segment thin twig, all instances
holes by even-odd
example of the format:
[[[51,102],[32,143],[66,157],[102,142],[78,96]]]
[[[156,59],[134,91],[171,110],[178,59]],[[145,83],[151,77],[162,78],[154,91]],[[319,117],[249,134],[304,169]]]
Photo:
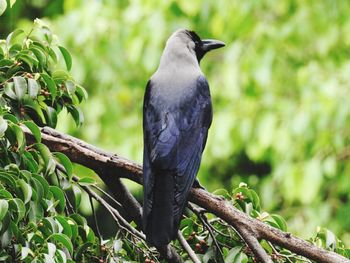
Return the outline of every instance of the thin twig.
[[[89,199],[91,208],[92,210],[94,221],[95,226],[97,231],[98,237],[99,235],[100,240],[102,240],[102,235],[101,235],[97,221],[96,213],[94,207],[92,197],[93,196],[89,195]]]
[[[215,236],[213,232],[212,227],[207,220],[207,218],[203,212],[206,210],[200,209],[190,204],[188,204],[188,206],[196,215],[198,219],[202,222],[203,226],[207,228],[208,231],[210,236],[212,237],[214,244],[218,251],[220,255],[220,261],[224,262],[223,254],[221,249]]]
[[[178,231],[177,237],[180,243],[183,248],[188,254],[191,259],[194,263],[201,263],[201,262],[195,253],[185,239],[180,231]]]

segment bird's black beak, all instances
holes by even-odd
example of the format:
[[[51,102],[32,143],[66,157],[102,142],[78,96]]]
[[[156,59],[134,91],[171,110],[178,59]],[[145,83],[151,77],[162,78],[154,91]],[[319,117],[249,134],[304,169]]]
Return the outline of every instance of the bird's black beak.
[[[204,52],[207,52],[214,49],[220,48],[225,46],[225,43],[221,41],[213,39],[205,39],[201,41],[203,42],[202,43]]]

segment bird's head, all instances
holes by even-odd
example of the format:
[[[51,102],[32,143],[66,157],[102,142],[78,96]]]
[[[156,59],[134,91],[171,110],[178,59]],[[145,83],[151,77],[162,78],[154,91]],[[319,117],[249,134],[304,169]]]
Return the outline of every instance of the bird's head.
[[[185,29],[180,29],[175,32],[172,35],[167,41],[167,45],[171,45],[171,46],[175,45],[179,48],[184,49],[188,49],[192,54],[196,56],[198,64],[206,53],[212,50],[225,46],[225,43],[221,41],[213,39],[202,39],[193,31]]]

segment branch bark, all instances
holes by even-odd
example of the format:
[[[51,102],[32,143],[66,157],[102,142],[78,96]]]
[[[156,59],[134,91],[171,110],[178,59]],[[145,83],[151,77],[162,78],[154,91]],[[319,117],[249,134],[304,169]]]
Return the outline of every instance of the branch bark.
[[[256,219],[252,218],[235,208],[226,201],[202,189],[194,188],[190,191],[189,200],[194,203],[221,218],[237,230],[252,251],[257,259],[262,262],[272,262],[264,250],[263,252],[258,240],[264,239],[274,244],[285,248],[297,254],[320,263],[350,263],[350,260],[336,253],[317,247],[306,241],[268,225]],[[71,136],[59,132],[50,128],[42,128],[42,142],[48,146],[51,151],[57,151],[62,152],[68,156],[72,161],[85,166],[95,171],[115,195],[119,201],[131,216],[141,222],[141,211],[140,206],[121,182],[119,178],[127,178],[135,182],[142,184],[142,169],[141,165],[114,154],[106,152]],[[23,128],[29,141],[34,141],[33,137],[27,129]]]

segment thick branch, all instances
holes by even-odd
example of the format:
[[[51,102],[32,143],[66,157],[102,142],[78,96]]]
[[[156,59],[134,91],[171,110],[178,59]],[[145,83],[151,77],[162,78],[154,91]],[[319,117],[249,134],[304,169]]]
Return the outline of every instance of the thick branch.
[[[236,209],[226,201],[204,190],[196,188],[191,190],[189,200],[226,221],[234,227],[242,235],[252,235],[256,238],[254,241],[243,238],[253,252],[258,251],[253,254],[263,262],[270,262],[261,251],[258,244],[255,240],[264,239],[272,243],[283,247],[297,254],[318,262],[325,263],[350,263],[350,260],[336,253],[315,246],[308,242],[272,227],[256,219],[250,217],[244,213]],[[49,128],[44,128],[42,131],[42,142],[48,146],[51,151],[57,151],[62,152],[68,156],[72,161],[83,165],[95,171],[112,191],[118,196],[119,189],[113,187],[120,182],[119,177],[127,178],[138,183],[142,184],[142,167],[138,164],[114,154],[108,153],[71,136],[66,135]],[[32,138],[30,132],[24,129],[28,138]],[[256,254],[260,252],[260,256]],[[131,209],[135,212],[137,210]]]

